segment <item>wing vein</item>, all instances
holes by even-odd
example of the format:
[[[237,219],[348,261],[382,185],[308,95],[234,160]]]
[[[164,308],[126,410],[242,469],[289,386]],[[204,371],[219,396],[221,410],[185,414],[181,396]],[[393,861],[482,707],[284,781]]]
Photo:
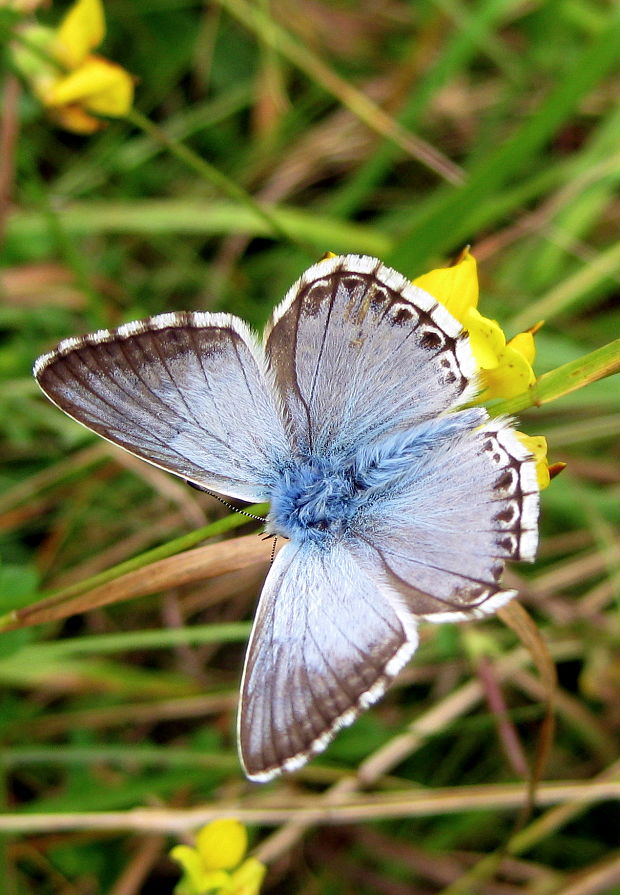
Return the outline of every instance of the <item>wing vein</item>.
[[[179,395],[191,418],[199,429],[203,431],[203,427],[197,418],[193,409],[189,404],[185,396],[184,390],[180,387],[171,370],[168,364],[165,356],[162,352],[159,342],[156,338],[151,338],[151,342],[154,346],[156,352],[161,364],[175,387]],[[137,340],[136,341],[137,346],[144,357],[147,357],[146,353]]]
[[[78,370],[74,367],[70,375],[81,384],[85,392],[104,404],[112,410],[114,415],[118,416],[118,408],[114,405],[102,395],[92,390]],[[145,426],[136,421],[131,422],[142,430],[151,439],[170,450],[189,462],[189,458],[173,448],[172,448],[152,431]],[[68,378],[61,378],[57,365],[50,368],[50,372],[66,384],[71,384]],[[89,410],[90,413],[100,421],[100,425],[105,429],[109,429],[110,425],[97,414],[93,411]],[[82,358],[77,358],[87,369],[91,370]],[[121,388],[126,395],[131,398],[131,396]],[[105,370],[103,375],[108,375]]]

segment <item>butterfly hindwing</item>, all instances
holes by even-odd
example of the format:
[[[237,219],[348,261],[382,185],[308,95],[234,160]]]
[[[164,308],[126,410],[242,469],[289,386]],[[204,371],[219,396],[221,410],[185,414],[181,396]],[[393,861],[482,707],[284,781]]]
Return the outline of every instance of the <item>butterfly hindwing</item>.
[[[396,492],[383,502],[376,519],[366,523],[373,536],[362,535],[357,545],[357,554],[373,566],[377,577],[385,577],[392,588],[398,591],[416,616],[432,621],[454,621],[492,612],[515,595],[515,591],[506,589],[501,583],[505,562],[512,559],[533,560],[537,542],[538,498],[535,463],[508,423],[496,420],[455,434],[452,438],[439,441]]]
[[[415,623],[398,598],[378,582],[371,579],[342,544],[328,551],[288,543],[276,558],[263,589],[246,657],[239,714],[239,737],[241,758],[249,778],[262,781],[302,765],[312,754],[322,750],[340,727],[350,724],[359,712],[381,696],[391,680],[413,653],[417,644]]]
[[[277,459],[290,453],[279,409],[260,350],[243,322],[231,316],[200,313],[168,314],[76,339],[69,339],[38,361],[34,372],[44,392],[67,414],[99,434],[140,457],[197,484],[247,501],[264,500],[271,484]]]

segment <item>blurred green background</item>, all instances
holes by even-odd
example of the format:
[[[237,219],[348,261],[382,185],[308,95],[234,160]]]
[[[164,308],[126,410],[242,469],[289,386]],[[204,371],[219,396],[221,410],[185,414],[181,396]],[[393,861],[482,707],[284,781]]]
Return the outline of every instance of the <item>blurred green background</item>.
[[[499,319],[509,336],[543,318],[535,369],[539,375],[602,346],[620,333],[620,227],[620,12],[617,4],[590,0],[382,0],[375,2],[112,0],[105,5],[108,31],[101,53],[136,76],[135,115],[85,137],[56,128],[12,68],[8,48],[28,15],[0,3],[2,47],[0,393],[2,448],[0,511],[0,614],[82,581],[227,515],[216,501],[96,440],[43,399],[30,376],[33,360],[63,337],[174,309],[228,310],[260,329],[290,284],[325,251],[372,253],[412,278],[453,258],[468,242],[479,263],[482,314]],[[241,777],[234,740],[234,710],[247,627],[269,555],[206,581],[140,592],[140,598],[0,635],[1,892],[79,895],[171,892],[179,875],[166,852],[179,839],[121,821],[135,806],[252,810],[251,839],[269,866],[264,892],[309,895],[391,895],[472,892],[492,895],[620,893],[620,769],[619,478],[620,391],[617,377],[605,379],[522,416],[521,429],[548,437],[551,460],[569,464],[544,494],[540,562],[509,573],[558,666],[557,726],[543,777],[570,787],[539,806],[515,840],[516,805],[540,743],[545,684],[514,634],[497,619],[464,626],[425,627],[419,654],[391,692],[297,777],[257,789]],[[273,838],[267,809],[277,804],[294,813],[375,754],[385,755],[416,720],[422,731],[373,783],[362,823],[345,816]],[[381,813],[381,801],[399,790],[410,795],[411,811]],[[38,20],[55,26],[68,5],[57,3],[37,10]],[[114,811],[121,820],[99,831],[88,813]],[[482,860],[507,844],[509,853],[495,870]],[[269,211],[268,220],[256,214],[243,192]],[[414,794],[430,796],[428,811],[416,810]]]

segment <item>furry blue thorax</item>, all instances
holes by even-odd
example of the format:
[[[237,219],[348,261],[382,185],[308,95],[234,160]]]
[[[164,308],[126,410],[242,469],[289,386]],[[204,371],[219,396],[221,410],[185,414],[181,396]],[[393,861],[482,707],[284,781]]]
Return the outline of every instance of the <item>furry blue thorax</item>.
[[[298,462],[285,466],[271,493],[271,508],[268,518],[268,531],[302,543],[329,546],[333,541],[364,526],[364,520],[370,515],[373,506],[407,489],[424,467],[432,451],[450,439],[481,424],[485,415],[480,409],[471,409],[422,423],[409,430],[397,431],[368,446],[361,446],[351,455],[345,458],[335,455],[299,457]]]

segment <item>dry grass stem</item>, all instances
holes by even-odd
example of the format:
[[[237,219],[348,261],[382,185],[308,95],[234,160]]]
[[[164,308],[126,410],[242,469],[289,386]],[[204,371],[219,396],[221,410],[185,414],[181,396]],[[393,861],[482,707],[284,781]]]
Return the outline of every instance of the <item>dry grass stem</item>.
[[[322,796],[296,796],[292,805],[256,808],[239,803],[187,809],[138,808],[123,812],[98,812],[0,815],[0,832],[34,833],[87,829],[177,834],[190,832],[219,817],[235,817],[245,824],[270,826],[290,822],[307,825],[368,822],[373,820],[401,817],[418,817],[492,809],[513,810],[524,805],[525,791],[521,783],[443,789],[437,788],[428,793],[417,788],[399,792],[365,794],[340,792],[337,804]],[[536,797],[538,806],[559,805],[567,817],[595,802],[620,799],[620,779],[609,780],[556,782],[541,784]],[[267,855],[264,843],[254,854],[262,860],[275,860],[276,854]]]

